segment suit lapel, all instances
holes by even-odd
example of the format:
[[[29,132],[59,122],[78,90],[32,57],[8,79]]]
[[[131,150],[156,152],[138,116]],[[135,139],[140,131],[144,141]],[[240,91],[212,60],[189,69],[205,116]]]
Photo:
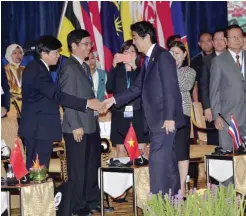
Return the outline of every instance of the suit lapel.
[[[227,61],[229,65],[232,65],[230,66],[234,69],[232,70],[238,73],[241,73],[240,69],[237,67],[236,63],[233,58],[229,51],[226,51],[227,56],[227,60],[229,61]]]
[[[70,58],[77,64],[78,64],[82,72],[81,74],[91,83],[91,80],[89,78],[87,73],[84,69],[80,63],[76,58],[71,55]]]

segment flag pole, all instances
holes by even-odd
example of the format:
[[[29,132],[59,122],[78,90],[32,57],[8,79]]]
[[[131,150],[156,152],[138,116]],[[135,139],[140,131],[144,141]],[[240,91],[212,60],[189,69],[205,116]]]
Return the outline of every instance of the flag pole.
[[[62,13],[60,19],[59,28],[58,29],[57,36],[58,38],[61,28],[62,24],[62,20],[65,15],[66,9],[67,9],[68,1],[65,1],[63,5],[63,8]]]

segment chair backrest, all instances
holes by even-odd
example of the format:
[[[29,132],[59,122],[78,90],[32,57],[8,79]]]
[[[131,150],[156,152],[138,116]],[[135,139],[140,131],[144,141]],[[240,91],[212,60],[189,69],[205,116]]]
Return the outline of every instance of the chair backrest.
[[[207,143],[207,133],[204,131],[199,130],[199,128],[205,129],[206,127],[205,116],[203,115],[204,111],[203,112],[202,104],[199,102],[194,102],[191,107],[191,116],[192,122],[198,129],[198,137],[200,141]]]

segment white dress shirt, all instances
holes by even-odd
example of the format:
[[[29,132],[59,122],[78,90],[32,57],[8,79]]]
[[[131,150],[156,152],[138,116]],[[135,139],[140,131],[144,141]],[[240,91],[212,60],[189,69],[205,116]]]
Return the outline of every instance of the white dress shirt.
[[[46,67],[48,71],[50,71],[49,67],[44,60],[40,59],[44,64]]]
[[[149,49],[146,54],[147,57],[148,55],[149,59],[150,59],[152,52],[156,44],[152,44],[152,45]]]

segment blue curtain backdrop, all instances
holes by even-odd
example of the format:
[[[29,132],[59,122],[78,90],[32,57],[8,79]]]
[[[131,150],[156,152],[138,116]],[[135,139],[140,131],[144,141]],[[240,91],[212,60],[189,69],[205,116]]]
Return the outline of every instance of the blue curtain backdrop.
[[[219,1],[190,1],[186,2],[182,2],[183,11],[185,23],[185,27],[187,34],[189,48],[191,57],[195,56],[200,50],[198,46],[198,37],[200,32],[204,31],[208,31],[212,33],[218,28],[224,28],[228,26],[227,9],[227,2],[225,1],[217,2]]]
[[[48,1],[44,2],[40,1],[33,1],[29,2],[25,1],[11,1],[5,2],[1,1],[1,27],[2,33],[1,37],[2,47],[1,52],[3,56],[8,45],[12,43],[18,43],[23,46],[28,42],[29,43],[33,41],[43,34],[50,34],[56,36],[58,30],[63,4],[61,1]],[[223,28],[227,26],[227,2],[182,2],[182,4],[184,15],[185,25],[188,37],[188,42],[191,56],[195,55],[199,52],[199,48],[197,44],[199,32],[207,30],[212,32],[217,28]]]
[[[63,4],[63,2],[49,1],[29,1],[1,1],[1,36],[2,48],[1,52],[3,57],[5,53],[7,46],[13,43],[17,43],[23,46],[27,43],[34,41],[41,35],[46,34],[50,34],[56,36],[58,30]]]

